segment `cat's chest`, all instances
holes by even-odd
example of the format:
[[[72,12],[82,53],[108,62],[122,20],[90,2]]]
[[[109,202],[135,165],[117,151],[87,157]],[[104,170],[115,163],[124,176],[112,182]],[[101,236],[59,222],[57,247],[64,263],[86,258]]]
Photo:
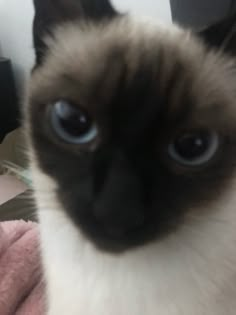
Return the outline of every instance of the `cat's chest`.
[[[223,297],[219,294],[211,292],[211,285],[206,281],[201,288],[196,289],[191,282],[191,277],[188,284],[180,279],[165,279],[160,273],[160,279],[158,284],[157,279],[153,280],[149,278],[148,281],[142,283],[138,281],[139,274],[136,280],[127,274],[121,276],[119,280],[112,278],[113,272],[108,280],[108,276],[109,271],[103,271],[100,275],[92,272],[87,275],[83,272],[76,274],[67,270],[59,275],[57,279],[48,277],[49,282],[49,311],[47,315],[77,315],[81,314],[88,315],[154,315],[219,315],[226,314],[231,315],[235,314],[236,305],[231,291],[229,296],[225,291]]]
[[[229,270],[221,264],[213,264],[210,256],[203,258],[197,251],[189,249],[186,243],[181,244],[171,240],[162,245],[154,245],[117,257],[100,253],[89,242],[84,239],[63,213],[50,209],[50,211],[41,211],[41,225],[42,247],[46,279],[48,284],[48,295],[49,315],[95,315],[173,315],[220,315],[224,314],[233,315],[235,311],[236,282],[232,277],[236,274],[233,270]],[[204,243],[207,246],[209,240]]]

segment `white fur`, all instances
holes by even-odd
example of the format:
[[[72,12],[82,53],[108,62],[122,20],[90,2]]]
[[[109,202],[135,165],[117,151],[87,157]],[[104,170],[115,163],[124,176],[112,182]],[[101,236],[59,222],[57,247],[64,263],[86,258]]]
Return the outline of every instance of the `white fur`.
[[[225,314],[234,315],[236,308],[236,233],[235,225],[236,219],[236,197],[234,189],[217,204],[213,215],[202,214],[201,217],[192,218],[172,236],[160,242],[116,256],[103,253],[94,248],[92,244],[84,238],[63,211],[55,196],[56,184],[48,177],[40,172],[35,164],[33,170],[41,225],[42,251],[48,288],[49,315],[144,315],[221,315]]]

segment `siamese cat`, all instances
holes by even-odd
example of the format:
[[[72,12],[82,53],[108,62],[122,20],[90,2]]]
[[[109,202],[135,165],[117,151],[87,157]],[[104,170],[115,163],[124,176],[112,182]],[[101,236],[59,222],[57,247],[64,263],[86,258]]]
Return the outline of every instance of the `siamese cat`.
[[[117,12],[107,0],[35,0],[34,39],[36,61],[26,97],[25,126],[28,137],[31,165],[40,224],[42,257],[47,288],[46,315],[234,315],[236,311],[236,60],[235,16],[196,33],[171,24],[167,26],[157,21]]]

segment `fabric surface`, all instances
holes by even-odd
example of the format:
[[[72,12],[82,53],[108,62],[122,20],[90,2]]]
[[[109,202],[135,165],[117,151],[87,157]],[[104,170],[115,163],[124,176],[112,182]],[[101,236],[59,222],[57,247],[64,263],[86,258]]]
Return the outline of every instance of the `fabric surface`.
[[[42,272],[40,260],[38,236],[39,234],[37,224],[33,223],[27,223],[23,221],[16,221],[12,222],[0,223],[0,315],[44,315],[44,285],[42,279]]]

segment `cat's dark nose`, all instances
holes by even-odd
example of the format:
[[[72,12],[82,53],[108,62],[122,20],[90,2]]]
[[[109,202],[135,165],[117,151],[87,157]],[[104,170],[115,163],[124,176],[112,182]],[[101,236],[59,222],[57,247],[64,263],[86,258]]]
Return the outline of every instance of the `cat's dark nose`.
[[[141,228],[145,221],[144,193],[142,188],[143,184],[129,161],[119,152],[113,160],[102,187],[96,199],[93,211],[94,216],[106,234],[112,238],[122,238],[140,228]]]

